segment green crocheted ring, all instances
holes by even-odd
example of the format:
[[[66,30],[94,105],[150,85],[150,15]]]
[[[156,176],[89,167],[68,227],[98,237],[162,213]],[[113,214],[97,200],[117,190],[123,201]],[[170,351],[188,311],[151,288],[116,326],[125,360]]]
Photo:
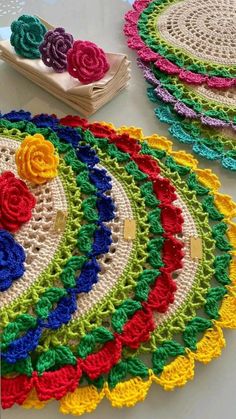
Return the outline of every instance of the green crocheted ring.
[[[140,37],[151,50],[159,54],[179,66],[187,70],[211,76],[220,76],[228,78],[236,78],[235,51],[235,45],[233,40],[231,15],[232,11],[232,5],[227,6],[223,1],[210,0],[197,2],[190,0],[181,1],[177,0],[150,0],[146,5],[139,17],[137,25]],[[222,14],[225,18],[224,33],[218,37],[211,34],[213,33],[211,19],[215,26],[214,33],[218,34],[222,23]],[[221,45],[222,57],[220,54],[218,48],[219,43]],[[141,6],[141,2],[137,2],[136,7]]]
[[[25,273],[2,293],[1,304],[2,407],[9,408],[15,403],[27,406],[39,406],[50,399],[61,399],[61,410],[68,413],[92,411],[85,407],[88,399],[95,406],[105,392],[111,401],[115,390],[121,395],[121,386],[131,386],[133,380],[143,386],[154,380],[168,389],[183,385],[192,374],[194,360],[209,360],[220,354],[224,343],[221,327],[236,327],[234,283],[235,279],[235,238],[236,226],[232,220],[236,213],[236,205],[229,196],[219,193],[220,181],[210,170],[199,170],[196,159],[182,151],[173,151],[171,141],[155,134],[146,138],[139,128],[131,127],[116,128],[106,122],[89,124],[86,120],[69,116],[60,120],[54,116],[40,115],[33,117],[26,111],[13,111],[0,117],[0,175],[7,169],[17,174],[15,152],[26,137],[40,134],[53,144],[60,158],[58,174],[51,182],[31,188],[37,200],[31,219],[13,238],[26,250]],[[74,411],[66,397],[82,397]],[[0,256],[0,280],[3,265]],[[175,362],[180,364],[176,375]],[[91,390],[91,399],[84,394]],[[132,394],[136,401],[142,397]]]
[[[35,16],[25,15],[21,15],[17,20],[12,22],[11,27],[11,31],[10,44],[14,47],[15,51],[19,56],[30,59],[35,59],[40,58],[41,55],[39,49],[39,45],[43,42],[44,36],[47,30],[43,23]]]

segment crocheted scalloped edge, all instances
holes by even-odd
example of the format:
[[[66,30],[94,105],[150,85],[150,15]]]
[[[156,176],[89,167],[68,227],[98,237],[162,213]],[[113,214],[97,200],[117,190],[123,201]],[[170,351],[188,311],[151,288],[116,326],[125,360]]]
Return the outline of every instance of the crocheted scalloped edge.
[[[139,378],[136,378],[117,384],[113,391],[109,389],[106,383],[100,392],[93,386],[89,386],[78,388],[72,393],[68,393],[60,402],[60,412],[65,413],[79,415],[93,411],[104,397],[109,399],[113,407],[129,407],[134,406],[137,402],[142,401],[146,398],[150,386],[154,382],[160,385],[166,390],[170,390],[185,385],[188,381],[194,377],[195,360],[206,364],[220,355],[225,344],[222,328],[236,328],[236,299],[235,295],[236,283],[236,259],[231,262],[230,269],[230,278],[232,282],[227,288],[229,293],[224,299],[220,309],[220,319],[213,321],[214,327],[205,332],[202,339],[198,342],[196,352],[188,350],[186,356],[179,356],[170,364],[166,366],[159,377],[154,374],[152,370],[149,371],[149,378],[145,381]],[[198,162],[190,155],[184,152],[176,152],[172,150],[171,142],[162,137],[154,136],[144,137],[142,130],[134,127],[122,127],[116,132],[129,132],[134,138],[138,138],[142,141],[146,140],[154,147],[158,137],[158,149],[162,144],[162,148],[172,154],[178,162],[194,169],[198,175],[198,178],[204,186],[209,187],[214,191],[219,206],[221,211],[229,221],[228,222],[234,229],[236,226],[230,221],[232,209],[228,206],[228,200],[226,195],[223,195],[218,192],[220,185],[218,178],[208,169],[197,169]],[[39,409],[45,406],[49,402],[42,402],[38,400],[34,389],[22,405],[26,408],[34,407]],[[236,245],[235,234],[233,229],[230,235],[230,242]],[[113,129],[113,124],[103,124]],[[231,252],[235,256],[236,252]]]
[[[154,68],[154,74],[158,75],[158,79],[162,81],[165,88],[165,84],[171,87],[171,91],[176,97],[180,96],[183,102],[185,98],[189,99],[193,103],[193,107],[195,106],[199,108],[201,112],[207,111],[213,108],[217,112],[223,112],[227,114],[231,113],[231,116],[235,117],[236,108],[236,104],[234,105],[230,105],[223,103],[219,100],[213,98],[209,99],[200,91],[194,89],[192,85],[188,85],[183,83],[178,77],[174,76],[170,77],[165,73],[162,72],[155,67]],[[222,117],[219,115],[219,120]]]
[[[164,73],[156,69],[153,65],[149,66],[138,59],[137,62],[139,67],[142,69],[145,80],[154,86],[153,87],[162,89],[164,93],[166,90],[169,96],[168,101],[174,105],[182,102],[186,107],[186,109],[192,110],[192,117],[199,119],[203,117],[209,117],[209,121],[205,118],[202,123],[211,125],[211,118],[217,118],[226,124],[224,126],[232,126],[234,123],[236,107],[229,107],[218,102],[210,101],[202,96],[186,85],[184,85],[176,76],[169,77]],[[157,96],[159,92],[155,90]],[[178,108],[175,108],[176,112],[178,112]],[[195,96],[193,100],[191,96]]]
[[[208,143],[213,143],[208,147],[205,143],[206,139],[201,136],[202,134],[192,135],[185,131],[183,116],[182,115],[178,116],[177,111],[172,103],[167,104],[163,102],[161,98],[158,97],[153,87],[147,88],[147,95],[152,102],[162,103],[159,107],[154,110],[156,117],[162,122],[170,124],[169,131],[174,138],[183,143],[192,145],[193,152],[210,160],[219,160],[224,168],[234,171],[236,170],[236,146],[235,141],[221,134],[214,135],[209,132],[209,138],[206,138]],[[192,120],[189,118],[186,120],[190,128],[193,124],[193,132],[195,129],[194,125],[199,121],[197,120]],[[146,79],[151,84],[155,83],[155,76],[154,80],[147,75]],[[142,62],[139,66],[145,71]],[[208,128],[210,131],[210,127],[202,127],[203,130]],[[198,129],[201,129],[200,125]]]
[[[222,150],[225,142],[219,140],[219,137],[212,137],[208,142],[213,143],[208,146],[205,144],[205,139],[198,136],[196,137],[186,132],[183,125],[176,115],[173,112],[170,105],[165,104],[154,110],[156,117],[162,122],[168,123],[170,126],[168,130],[173,137],[182,143],[188,144],[192,145],[192,151],[196,154],[209,160],[214,160],[219,161],[224,168],[232,171],[236,171],[236,148],[232,143],[232,150]]]
[[[223,333],[222,328],[227,328],[236,329],[236,298],[231,295],[226,298],[222,304],[220,312],[221,316],[220,320],[215,322],[214,327],[206,332],[203,337],[198,343],[196,352],[189,351],[187,355],[177,357],[172,363],[165,367],[160,377],[156,376],[151,369],[149,372],[149,377],[146,381],[139,378],[134,378],[120,383],[111,391],[106,383],[100,392],[93,386],[89,386],[78,388],[72,393],[68,393],[64,398],[60,400],[60,412],[64,414],[80,415],[94,411],[105,396],[108,399],[113,407],[132,407],[141,401],[144,401],[152,384],[156,383],[168,391],[184,386],[188,381],[194,379],[196,361],[205,364],[220,356],[222,351],[226,344]],[[43,402],[38,399],[35,391],[32,391],[22,406],[25,408],[34,408],[39,409],[44,407],[49,401]],[[232,278],[234,277],[234,286],[236,286],[236,264],[234,263]]]
[[[170,75],[178,75],[179,78],[187,83],[199,85],[205,83],[210,87],[215,88],[227,88],[236,85],[236,78],[229,79],[224,77],[208,76],[184,69],[175,64],[163,57],[159,54],[152,51],[143,41],[139,35],[137,28],[139,17],[152,0],[136,0],[133,4],[133,10],[128,11],[125,16],[126,23],[124,27],[124,32],[128,39],[128,45],[131,49],[135,49],[140,58],[147,62],[154,62],[156,67]],[[132,25],[134,30],[129,30]]]
[[[216,118],[214,115],[213,117],[209,115],[210,111],[197,111],[191,107],[193,105],[186,104],[182,98],[178,99],[169,91],[167,87],[163,87],[161,81],[157,80],[151,71],[144,69],[143,73],[145,78],[147,82],[151,83],[154,88],[153,93],[163,102],[171,105],[175,111],[175,112],[184,117],[198,120],[202,122],[202,124],[212,127],[219,126],[225,128],[231,128],[236,130],[236,126],[232,120],[225,121],[227,120],[218,112],[216,112]]]
[[[235,78],[235,65],[231,64],[226,66],[222,64],[217,64],[212,61],[203,60],[203,59],[192,56],[186,52],[184,48],[169,44],[156,29],[157,23],[161,14],[168,10],[169,7],[180,2],[180,0],[152,0],[145,10],[145,12],[140,16],[139,23],[139,32],[142,38],[142,32],[141,28],[144,21],[144,38],[148,44],[149,40],[151,43],[154,41],[156,49],[162,56],[168,58],[170,55],[170,61],[172,61],[180,67],[191,71],[193,67],[196,68],[196,72],[204,75],[207,73],[213,76],[221,76],[227,78]],[[154,37],[151,35],[153,30]]]

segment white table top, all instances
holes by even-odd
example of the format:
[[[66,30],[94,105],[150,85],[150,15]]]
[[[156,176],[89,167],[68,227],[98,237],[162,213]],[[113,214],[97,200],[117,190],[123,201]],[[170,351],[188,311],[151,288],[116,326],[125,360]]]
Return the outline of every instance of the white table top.
[[[101,120],[112,122],[115,126],[126,125],[141,126],[145,134],[157,133],[168,136],[167,127],[156,119],[153,111],[154,106],[146,96],[146,84],[135,62],[135,53],[128,49],[122,30],[124,13],[129,9],[131,0],[0,0],[0,39],[6,39],[9,35],[9,25],[15,17],[24,14],[36,14],[56,26],[63,26],[76,37],[95,42],[107,51],[126,53],[132,62],[132,78],[129,87],[92,117],[90,121]],[[207,365],[197,365],[195,378],[183,388],[170,392],[164,392],[161,388],[154,384],[145,402],[137,404],[134,408],[118,410],[112,409],[108,401],[103,401],[94,413],[90,414],[91,419],[113,418],[118,419],[122,417],[129,419],[133,418],[188,419],[236,419],[236,413],[235,389],[236,385],[236,332],[225,330],[227,345],[223,352],[221,357]],[[76,114],[73,110],[20,75],[6,64],[0,61],[0,107],[2,112],[23,109],[36,113],[54,113],[60,116],[68,114]],[[16,407],[3,412],[2,417],[6,419],[54,419],[64,416],[57,411],[57,402],[52,402],[42,411],[27,410]],[[221,168],[218,164],[199,159],[201,168],[209,167],[219,176],[222,183],[222,192],[230,194],[236,200],[235,174]],[[176,150],[184,148],[174,140]],[[187,151],[192,150],[186,146]]]

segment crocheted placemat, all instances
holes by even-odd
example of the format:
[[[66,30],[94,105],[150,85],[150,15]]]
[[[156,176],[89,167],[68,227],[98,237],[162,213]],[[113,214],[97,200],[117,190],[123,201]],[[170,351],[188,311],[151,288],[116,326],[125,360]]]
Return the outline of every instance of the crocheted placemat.
[[[0,181],[4,182],[4,195],[0,190],[0,202],[4,211],[0,215],[0,276],[4,290],[1,295],[2,359],[2,406],[8,409],[15,403],[28,407],[42,408],[51,399],[59,399],[61,413],[80,414],[93,411],[105,396],[114,407],[132,406],[145,398],[152,383],[160,384],[166,391],[182,386],[194,376],[195,361],[207,363],[220,354],[225,344],[222,328],[236,328],[236,300],[235,295],[236,273],[236,225],[233,221],[236,211],[236,205],[230,197],[219,192],[220,181],[210,170],[198,168],[197,160],[183,151],[173,151],[171,141],[156,134],[145,137],[141,129],[133,127],[116,128],[106,122],[89,124],[86,120],[71,116],[58,120],[55,116],[39,115],[32,117],[27,111],[13,112],[0,117]],[[22,212],[13,211],[20,202],[14,198],[10,206],[6,204],[9,190],[16,196],[16,191],[7,186],[10,178],[15,177],[15,184],[19,185],[19,173],[27,177],[27,204],[32,203],[32,218],[22,226]],[[42,176],[54,175],[54,179],[42,184],[36,171],[47,166]],[[55,154],[49,158],[43,145],[47,139],[47,150],[54,148]],[[37,186],[32,186],[30,179],[39,180]],[[12,236],[7,229],[19,230]]]
[[[183,1],[177,0],[136,0],[133,5],[133,9],[126,14],[126,22],[124,31],[128,38],[128,45],[137,51],[140,58],[148,62],[153,62],[155,66],[169,74],[176,75],[188,83],[200,84],[206,83],[211,87],[229,87],[236,84],[236,63],[235,59],[236,53],[234,40],[236,31],[235,20],[235,2],[226,2],[222,0],[187,0]]]

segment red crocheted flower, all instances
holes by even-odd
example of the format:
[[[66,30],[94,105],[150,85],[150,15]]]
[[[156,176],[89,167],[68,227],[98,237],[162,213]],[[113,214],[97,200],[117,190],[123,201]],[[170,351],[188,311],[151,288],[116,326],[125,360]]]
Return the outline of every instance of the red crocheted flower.
[[[36,201],[35,197],[32,195],[27,186],[23,181],[15,177],[13,173],[9,171],[5,171],[0,177],[0,229],[5,229],[10,232],[14,233],[19,230],[22,224],[29,221],[32,215],[32,209],[35,207]]]
[[[82,84],[88,84],[98,80],[102,79],[110,67],[107,61],[104,51],[95,44],[89,41],[75,41],[72,48],[68,51],[67,56],[67,65],[69,74],[74,77],[78,79]]]

